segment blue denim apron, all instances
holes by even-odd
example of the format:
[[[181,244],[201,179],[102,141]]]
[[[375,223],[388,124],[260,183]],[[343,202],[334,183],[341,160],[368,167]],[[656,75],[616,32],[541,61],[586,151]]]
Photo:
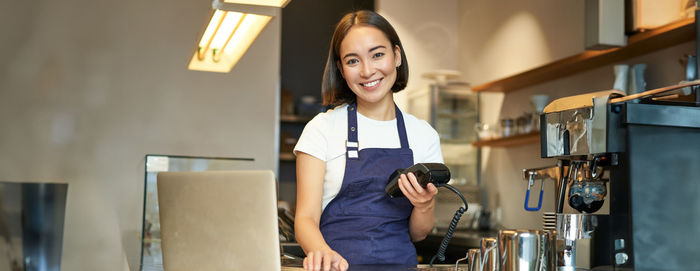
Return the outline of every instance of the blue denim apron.
[[[358,151],[358,137],[356,104],[348,105],[348,139],[346,145],[346,163],[344,177],[340,191],[324,210],[320,219],[320,229],[325,240],[331,248],[339,253],[351,264],[386,264],[417,265],[416,251],[409,235],[409,220],[413,207],[407,197],[391,198],[384,191],[390,176],[397,169],[413,166],[413,154],[409,146],[403,117],[399,109],[395,105],[397,128],[402,148],[394,149],[371,148]]]

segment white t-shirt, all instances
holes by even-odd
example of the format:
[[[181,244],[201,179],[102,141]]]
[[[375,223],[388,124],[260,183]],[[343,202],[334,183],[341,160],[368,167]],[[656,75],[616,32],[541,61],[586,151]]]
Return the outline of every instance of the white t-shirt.
[[[347,105],[342,105],[324,113],[320,113],[307,123],[294,149],[294,153],[303,152],[326,162],[326,169],[323,190],[322,206],[323,210],[327,205],[337,194],[341,187],[345,169],[347,129]],[[414,163],[443,163],[443,159],[440,146],[440,140],[438,134],[428,123],[402,111],[409,145],[413,152]],[[400,148],[400,141],[396,123],[396,119],[388,121],[380,121],[367,118],[358,112],[357,116],[358,124],[358,144],[360,150],[367,148]]]

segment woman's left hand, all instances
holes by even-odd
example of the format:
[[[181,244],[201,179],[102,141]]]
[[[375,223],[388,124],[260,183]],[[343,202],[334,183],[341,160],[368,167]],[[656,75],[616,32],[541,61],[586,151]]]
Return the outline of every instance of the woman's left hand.
[[[424,188],[419,184],[417,179],[414,174],[409,172],[408,174],[400,174],[399,187],[402,192],[409,200],[413,204],[414,208],[423,209],[428,209],[434,207],[434,198],[438,191],[434,184],[430,183],[429,182],[426,188]]]

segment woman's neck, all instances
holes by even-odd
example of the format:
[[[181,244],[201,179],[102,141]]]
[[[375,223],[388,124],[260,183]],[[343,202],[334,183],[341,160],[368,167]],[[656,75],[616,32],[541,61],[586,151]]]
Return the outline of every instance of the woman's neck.
[[[383,99],[375,103],[371,103],[361,100],[357,100],[357,109],[359,113],[368,118],[381,121],[385,121],[392,120],[396,118],[395,108],[393,97],[389,99]]]

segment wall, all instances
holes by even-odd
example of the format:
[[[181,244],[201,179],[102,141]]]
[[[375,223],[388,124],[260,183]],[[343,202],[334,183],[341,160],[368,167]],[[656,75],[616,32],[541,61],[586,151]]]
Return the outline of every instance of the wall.
[[[63,246],[62,270],[138,270],[144,182],[144,154],[168,154],[255,158],[255,169],[275,170],[277,162],[280,38],[280,20],[274,18],[230,74],[189,71],[186,67],[198,39],[210,16],[211,1],[133,1],[73,0],[68,2],[46,1],[0,1],[0,34],[4,37],[0,47],[5,55],[0,67],[0,180],[31,182],[67,182],[69,187]]]
[[[584,51],[583,39],[584,35],[584,1],[535,0],[526,2],[513,0],[501,1],[471,0],[459,2],[459,66],[466,80],[476,85],[521,72],[549,62],[573,55]],[[487,187],[489,208],[495,211],[497,223],[506,228],[541,228],[541,212],[528,213],[523,210],[523,205],[526,185],[521,176],[521,169],[553,165],[555,160],[541,159],[538,143],[508,148],[484,148],[482,181]],[[488,123],[496,123],[498,119],[516,117],[530,109],[529,96],[535,94],[548,94],[553,99],[588,92],[611,89],[614,81],[612,64],[522,89],[505,95],[485,93],[482,97],[482,119]],[[694,43],[690,42],[623,61],[627,64],[648,63],[646,76],[648,89],[674,84],[683,80],[685,73],[678,61],[684,54],[693,52]],[[552,194],[546,193],[542,210],[554,210]],[[553,189],[549,181],[545,186],[547,193]]]
[[[425,1],[415,0],[376,0],[377,12],[386,18],[394,27],[400,38],[406,54],[409,65],[409,81],[405,90],[395,94],[395,101],[401,109],[407,109],[407,95],[428,91],[428,86],[432,81],[422,77],[424,73],[442,69],[455,70],[459,69],[459,59],[457,58],[459,47],[457,31],[458,21],[458,0]]]

